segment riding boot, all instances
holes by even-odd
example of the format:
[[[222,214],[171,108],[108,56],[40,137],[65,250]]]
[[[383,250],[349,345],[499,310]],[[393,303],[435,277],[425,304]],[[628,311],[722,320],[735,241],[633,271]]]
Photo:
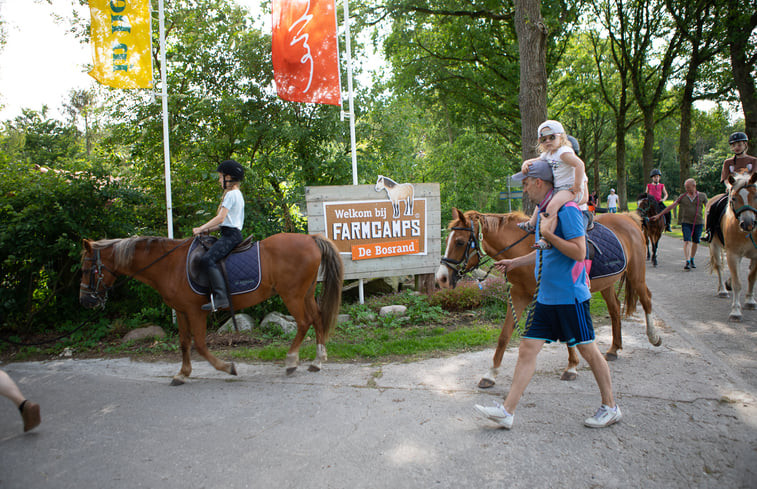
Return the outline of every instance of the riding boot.
[[[220,309],[225,309],[229,307],[229,303],[226,282],[220,269],[216,265],[208,268],[207,272],[211,290],[211,302],[202,306],[202,310],[213,311]]]

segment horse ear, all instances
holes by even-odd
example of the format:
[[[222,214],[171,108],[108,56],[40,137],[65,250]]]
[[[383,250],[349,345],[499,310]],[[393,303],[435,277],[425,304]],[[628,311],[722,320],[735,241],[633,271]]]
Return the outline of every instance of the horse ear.
[[[733,186],[734,182],[735,184],[735,179],[733,174],[730,174],[727,179],[730,185]]]
[[[452,216],[453,220],[465,221],[465,214],[456,208],[454,206],[452,209]]]
[[[91,246],[92,241],[87,239],[83,239],[82,242],[83,246],[87,253],[91,253],[92,251],[92,244]]]
[[[757,172],[754,173],[753,172],[749,181],[749,184],[752,185],[756,183],[757,183]]]

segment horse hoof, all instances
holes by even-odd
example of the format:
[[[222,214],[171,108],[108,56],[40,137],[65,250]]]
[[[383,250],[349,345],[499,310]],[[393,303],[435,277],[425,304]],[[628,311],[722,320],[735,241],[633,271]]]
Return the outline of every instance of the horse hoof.
[[[734,322],[741,322],[742,320],[742,316],[740,315],[731,314],[729,317],[729,321]]]
[[[293,375],[297,368],[298,367],[290,367],[286,369],[286,375],[289,376]]]
[[[490,379],[483,378],[479,381],[478,386],[479,388],[486,389],[493,387],[495,385],[495,381],[494,381]]]
[[[232,362],[231,361],[229,373],[230,375],[237,376],[237,372],[235,366],[236,365]]]
[[[719,292],[718,295],[719,298],[727,298],[729,297],[729,293],[727,292]]]
[[[658,338],[657,342],[652,342],[652,345],[656,347],[658,347],[662,345],[662,339],[660,338]]]
[[[573,381],[577,379],[577,374],[576,372],[568,371],[564,371],[561,376],[560,380],[565,381]]]
[[[175,377],[171,380],[170,386],[177,386],[184,385],[185,382]]]
[[[315,365],[312,365],[312,364],[308,367],[308,371],[311,372],[320,372],[321,370],[321,368]]]
[[[757,304],[751,303],[747,303],[744,305],[744,309],[750,310],[754,310],[757,309]]]
[[[605,359],[608,361],[615,361],[618,359],[618,355],[614,353],[607,352],[605,355]]]

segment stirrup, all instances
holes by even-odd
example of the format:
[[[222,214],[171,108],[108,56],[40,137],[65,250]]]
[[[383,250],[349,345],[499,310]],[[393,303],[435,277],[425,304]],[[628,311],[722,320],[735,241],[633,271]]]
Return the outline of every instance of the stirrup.
[[[229,307],[229,303],[223,304],[216,305],[214,298],[214,294],[210,293],[210,302],[201,306],[202,311],[203,310],[214,312],[221,309],[225,309]]]
[[[524,221],[526,222],[517,223],[517,226],[524,231],[528,233],[531,233],[535,231],[535,226],[534,226],[529,222],[531,221]]]

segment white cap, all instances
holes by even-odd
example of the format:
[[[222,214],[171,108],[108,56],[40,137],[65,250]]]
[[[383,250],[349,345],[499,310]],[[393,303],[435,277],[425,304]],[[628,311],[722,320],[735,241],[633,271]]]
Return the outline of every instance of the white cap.
[[[562,124],[556,121],[552,120],[548,120],[539,125],[537,137],[547,136],[554,134],[564,134],[565,132]]]
[[[610,189],[611,192],[615,192],[615,189],[613,188]]]

